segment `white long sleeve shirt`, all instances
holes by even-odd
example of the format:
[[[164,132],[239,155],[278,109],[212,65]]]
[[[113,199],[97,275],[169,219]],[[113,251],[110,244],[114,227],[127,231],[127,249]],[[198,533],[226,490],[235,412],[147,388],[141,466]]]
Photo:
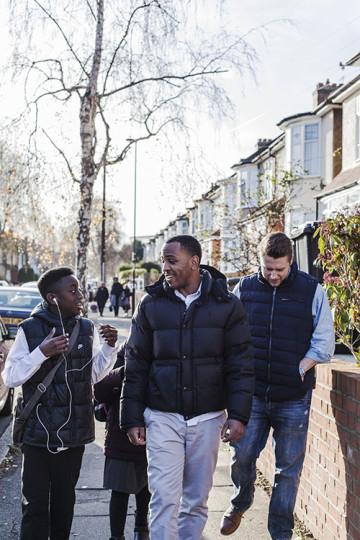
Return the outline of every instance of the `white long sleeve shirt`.
[[[20,326],[13,345],[6,360],[5,367],[2,376],[5,383],[8,387],[16,387],[21,385],[31,378],[38,370],[44,361],[48,358],[41,351],[39,347],[30,352],[24,331]],[[96,328],[94,328],[92,355],[92,383],[94,384],[106,376],[110,371],[115,363],[118,346],[112,347],[105,343],[101,346],[99,334]]]

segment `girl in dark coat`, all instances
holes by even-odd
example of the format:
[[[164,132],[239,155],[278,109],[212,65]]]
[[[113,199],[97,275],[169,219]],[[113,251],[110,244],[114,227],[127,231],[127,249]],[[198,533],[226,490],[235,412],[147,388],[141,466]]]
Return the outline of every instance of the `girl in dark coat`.
[[[98,288],[95,296],[95,300],[97,303],[100,315],[101,316],[103,316],[103,312],[106,302],[109,297],[109,293],[107,288],[106,287],[104,282],[102,282],[100,287]]]
[[[104,452],[106,458],[104,472],[104,487],[111,490],[111,494],[109,510],[110,518],[111,540],[124,540],[124,532],[127,513],[129,494],[135,494],[136,502],[134,540],[148,540],[149,536],[147,519],[150,496],[147,483],[147,466],[145,446],[134,446],[129,440],[125,432],[119,429],[119,405],[121,390],[124,374],[124,358],[126,342],[124,342],[119,349],[116,362],[113,369],[107,376],[94,386],[96,402],[106,404],[106,418]]]

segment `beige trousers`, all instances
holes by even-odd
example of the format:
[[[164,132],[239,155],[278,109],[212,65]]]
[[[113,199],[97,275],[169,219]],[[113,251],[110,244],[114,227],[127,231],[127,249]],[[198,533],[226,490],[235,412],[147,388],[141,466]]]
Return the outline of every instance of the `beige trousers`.
[[[207,502],[217,461],[221,430],[227,416],[224,412],[214,418],[199,422],[193,426],[188,426],[185,420],[174,414],[146,409],[144,416],[147,430],[147,444],[149,489],[152,495],[150,503],[150,539],[155,540],[199,540],[207,519]]]

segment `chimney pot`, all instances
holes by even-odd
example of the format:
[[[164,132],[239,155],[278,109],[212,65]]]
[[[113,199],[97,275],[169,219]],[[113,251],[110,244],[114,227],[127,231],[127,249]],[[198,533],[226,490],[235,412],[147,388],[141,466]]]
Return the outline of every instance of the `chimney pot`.
[[[337,88],[339,86],[335,83],[331,84],[329,79],[326,79],[326,83],[324,84],[320,82],[317,84],[316,88],[313,93],[313,109],[314,109],[320,104],[326,100],[329,94]]]

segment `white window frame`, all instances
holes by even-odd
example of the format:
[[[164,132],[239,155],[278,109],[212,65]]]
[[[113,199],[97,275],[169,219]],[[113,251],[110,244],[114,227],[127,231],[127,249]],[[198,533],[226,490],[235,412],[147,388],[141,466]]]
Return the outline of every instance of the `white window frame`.
[[[356,97],[356,160],[360,160],[360,95]]]
[[[291,163],[293,167],[299,164],[304,168],[304,171],[308,171],[309,176],[320,176],[320,122],[308,122],[301,124],[297,124],[291,127]],[[317,125],[317,137],[306,138],[306,134],[307,128],[310,128]],[[306,158],[307,150],[311,149],[315,156],[316,157],[311,158],[314,162],[312,166],[308,164],[309,158]]]
[[[253,195],[251,191],[250,178],[250,174],[248,170],[242,170],[240,173],[239,200],[241,207],[247,208],[252,205]]]
[[[273,174],[272,159],[269,159],[265,161],[264,168],[264,194],[265,202],[269,201],[272,199],[274,192]]]

